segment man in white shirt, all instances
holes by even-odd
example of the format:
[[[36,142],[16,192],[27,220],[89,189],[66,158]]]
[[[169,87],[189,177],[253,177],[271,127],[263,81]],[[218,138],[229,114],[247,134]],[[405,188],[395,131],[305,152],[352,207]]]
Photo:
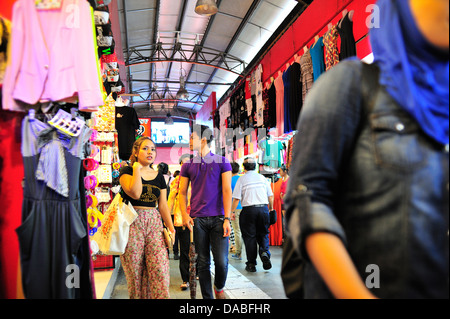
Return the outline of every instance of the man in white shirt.
[[[269,245],[269,210],[273,210],[273,193],[269,184],[263,176],[255,171],[256,167],[256,162],[253,158],[249,157],[245,159],[243,164],[245,173],[237,182],[232,195],[233,199],[232,211],[234,211],[240,200],[242,207],[240,218],[240,227],[246,250],[247,255],[246,270],[252,272],[256,272],[256,260],[259,246],[259,254],[263,263],[263,267],[266,271],[271,268]]]

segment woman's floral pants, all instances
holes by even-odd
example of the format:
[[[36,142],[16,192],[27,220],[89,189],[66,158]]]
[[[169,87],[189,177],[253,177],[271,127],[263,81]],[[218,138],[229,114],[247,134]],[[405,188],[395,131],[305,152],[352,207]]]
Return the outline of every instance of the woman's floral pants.
[[[121,262],[127,280],[129,299],[169,299],[170,272],[169,269],[169,258],[163,235],[163,227],[160,212],[155,208],[147,209],[136,209],[139,215],[130,227],[129,238],[125,252],[121,257]]]

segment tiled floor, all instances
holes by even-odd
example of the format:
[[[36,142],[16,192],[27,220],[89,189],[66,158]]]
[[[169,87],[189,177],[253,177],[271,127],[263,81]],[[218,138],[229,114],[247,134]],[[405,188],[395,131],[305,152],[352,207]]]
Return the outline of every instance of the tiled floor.
[[[113,270],[96,270],[94,273],[94,279],[95,283],[96,295],[97,299],[102,299],[105,291],[113,273]]]
[[[242,260],[238,261],[231,258],[231,252],[229,255],[229,267],[226,287],[225,292],[228,299],[286,299],[280,275],[281,265],[281,255],[282,251],[281,247],[270,247],[272,267],[273,268],[267,271],[262,269],[262,263],[258,259],[257,272],[253,273],[248,273],[245,269],[245,248],[243,253]],[[121,267],[119,258],[117,258],[115,271],[95,271],[96,294],[98,299],[106,298],[109,299],[128,299],[126,280]],[[173,259],[173,255],[171,252],[170,257],[170,274],[171,278],[170,293],[172,299],[190,299],[190,290],[181,291],[180,287],[182,282],[179,270],[179,262]],[[200,287],[198,284],[196,298],[201,299]],[[214,267],[212,267],[212,275],[214,275]]]

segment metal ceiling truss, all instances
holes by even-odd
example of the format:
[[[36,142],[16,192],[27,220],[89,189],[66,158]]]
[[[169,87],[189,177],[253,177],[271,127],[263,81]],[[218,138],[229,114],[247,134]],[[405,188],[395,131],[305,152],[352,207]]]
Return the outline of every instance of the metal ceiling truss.
[[[189,110],[182,109],[177,107],[168,105],[168,108],[164,104],[159,108],[155,108],[155,106],[151,104],[142,104],[138,106],[134,106],[139,117],[144,118],[166,118],[168,113],[170,113],[172,118],[189,119],[193,120],[195,117],[193,112]]]
[[[224,53],[227,54],[231,49],[234,45],[245,26],[251,18],[256,9],[259,5],[262,0],[254,0],[250,8],[241,22],[236,32],[227,47]],[[213,81],[211,80],[215,77],[217,70],[217,69],[213,71],[213,72],[208,80],[208,82]],[[241,79],[243,77],[242,73],[246,70],[245,63],[244,64],[244,69],[241,70],[239,74]],[[204,93],[208,85],[205,85],[205,86],[202,91],[202,95]],[[219,6],[221,1],[216,2],[219,8]],[[210,24],[211,26],[211,21]]]
[[[132,66],[147,63],[170,62],[190,63],[193,64],[203,65],[227,71],[239,75],[246,69],[246,63],[242,60],[225,52],[209,48],[204,47],[198,44],[193,45],[189,44],[184,44],[180,42],[170,43],[156,42],[158,43],[130,48],[130,49],[126,58],[126,66]],[[180,57],[176,57],[177,52]],[[180,33],[177,31],[173,31],[171,32]]]
[[[203,103],[207,100],[208,96],[202,95],[198,92],[188,90],[190,98],[186,100],[182,100],[177,98],[177,91],[170,90],[169,86],[159,90],[153,89],[149,92],[147,89],[143,89],[137,90],[132,93],[138,94],[142,100],[129,103],[131,104],[154,103],[158,103],[166,101],[174,102],[187,103],[191,103],[199,105],[203,105]]]

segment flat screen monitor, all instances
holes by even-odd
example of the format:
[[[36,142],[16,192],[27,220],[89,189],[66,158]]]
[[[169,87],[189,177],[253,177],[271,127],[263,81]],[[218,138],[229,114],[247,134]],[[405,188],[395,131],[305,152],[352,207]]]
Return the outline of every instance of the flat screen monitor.
[[[167,147],[176,145],[177,144],[181,144],[188,145],[190,137],[190,125],[189,121],[175,120],[173,124],[169,125],[165,124],[164,120],[152,120],[151,125],[151,137],[157,146]]]

